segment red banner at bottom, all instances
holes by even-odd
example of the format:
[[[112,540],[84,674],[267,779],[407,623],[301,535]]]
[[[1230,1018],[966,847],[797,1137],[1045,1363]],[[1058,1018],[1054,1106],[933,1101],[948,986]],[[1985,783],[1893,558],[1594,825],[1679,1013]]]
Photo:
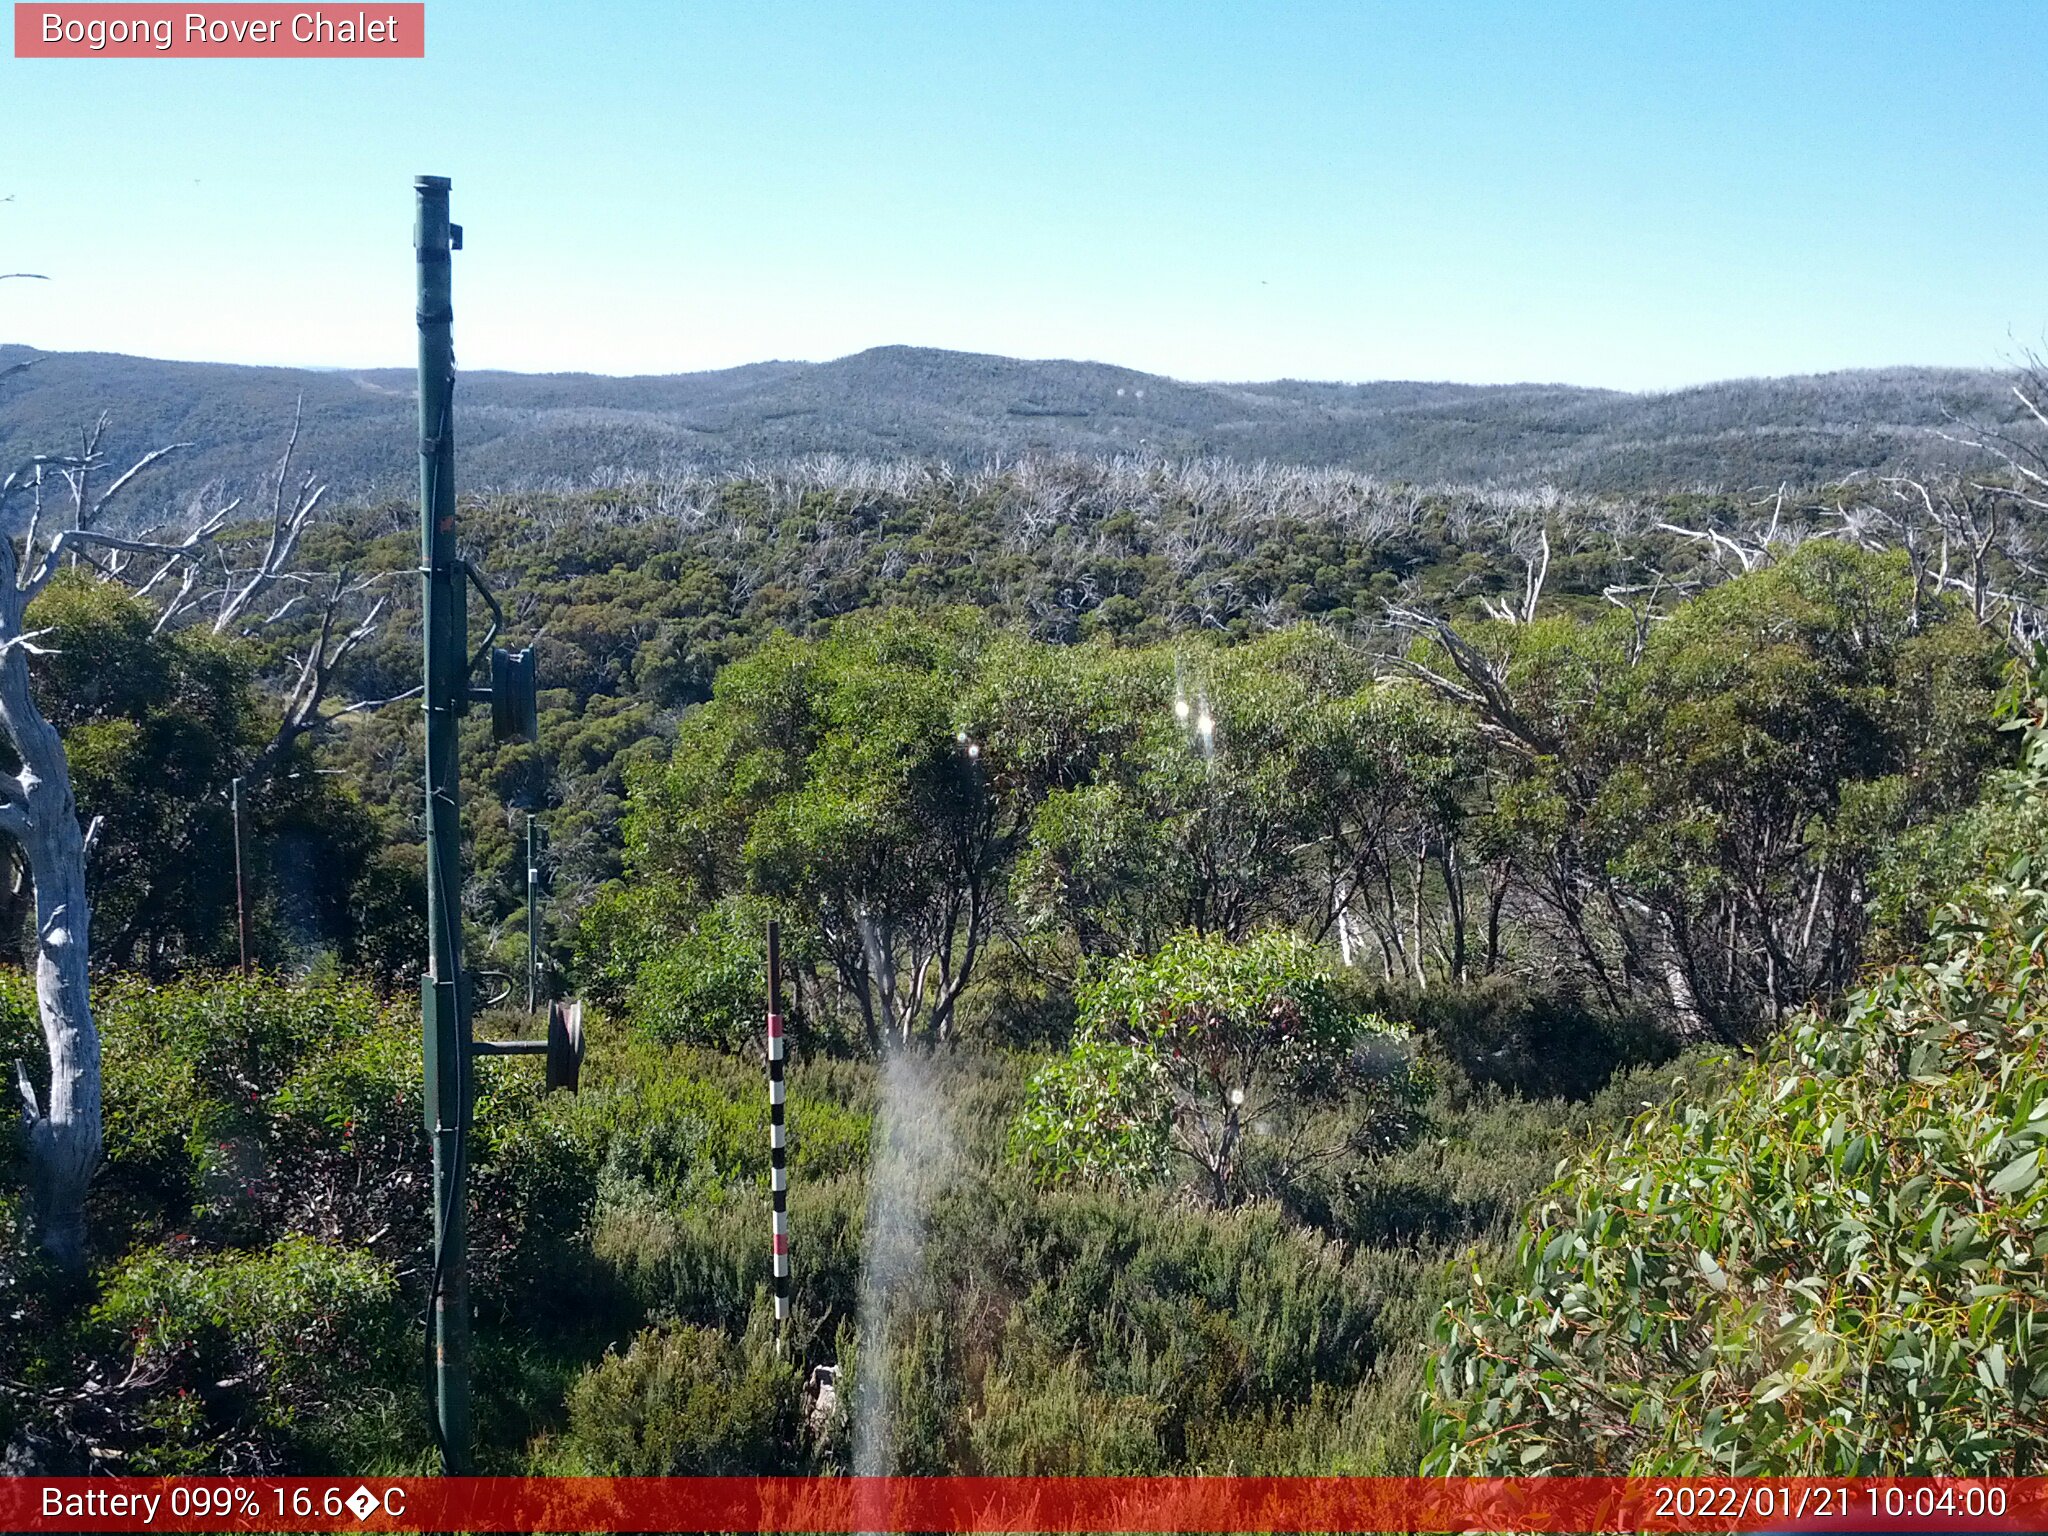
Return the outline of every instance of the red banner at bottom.
[[[840,1532],[1535,1532],[2048,1531],[2048,1478],[2005,1479],[1165,1478],[651,1478],[638,1479],[60,1478],[0,1478],[0,1529],[19,1532],[99,1531]]]

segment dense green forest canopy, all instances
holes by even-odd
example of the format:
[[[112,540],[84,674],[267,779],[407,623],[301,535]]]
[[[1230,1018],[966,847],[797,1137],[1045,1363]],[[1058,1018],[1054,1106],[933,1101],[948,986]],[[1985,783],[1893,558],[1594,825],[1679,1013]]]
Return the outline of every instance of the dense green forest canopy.
[[[538,650],[544,692],[540,742],[492,748],[472,724],[471,909],[486,941],[523,932],[522,812],[537,808],[550,838],[552,941],[564,958],[583,907],[625,868],[627,778],[668,761],[678,728],[714,734],[737,701],[690,725],[722,668],[812,644],[851,658],[869,614],[976,610],[952,648],[988,695],[974,719],[935,694],[896,727],[945,756],[958,730],[996,731],[1016,688],[1107,692],[1093,764],[1012,765],[998,741],[985,768],[1033,779],[999,840],[1020,860],[1017,917],[1045,934],[1054,870],[1088,851],[1057,846],[1061,820],[1078,833],[1100,814],[1163,837],[1202,797],[1282,806],[1265,824],[1309,841],[1347,767],[1306,741],[1284,743],[1301,763],[1240,778],[1293,731],[1363,729],[1384,745],[1383,781],[1414,777],[1398,820],[1346,859],[1325,839],[1324,895],[1226,880],[1204,900],[1247,914],[1300,916],[1380,954],[1380,968],[1476,976],[1500,965],[1507,919],[1544,927],[1610,1005],[1671,989],[1666,951],[1682,956],[1703,1028],[1736,1030],[1755,1017],[1838,980],[1844,948],[1829,937],[1863,902],[1862,849],[1969,793],[1972,731],[2008,609],[1977,602],[2009,573],[1997,558],[1978,589],[1939,588],[1899,490],[1862,486],[1772,513],[1740,498],[1671,498],[1657,504],[1403,492],[1335,472],[1067,463],[971,474],[837,470],[482,500],[465,510],[466,538]],[[274,923],[280,959],[308,940],[307,913],[329,912],[326,942],[370,958],[392,948],[374,935],[412,888],[413,714],[402,704],[346,716],[304,743],[305,773],[380,826],[375,855],[304,855],[270,892],[301,916]],[[358,510],[308,531],[308,560],[358,572],[391,606],[343,671],[350,697],[389,698],[415,681],[411,511],[397,504]],[[1221,729],[1213,777],[1189,778],[1187,754],[1171,752],[1173,690],[1206,687],[1203,670],[1221,670],[1212,708]],[[1209,925],[1210,913],[1127,891],[1151,913],[1089,910],[1079,870],[1067,926],[1154,941],[1170,920]],[[1698,864],[1766,857],[1756,880],[1650,888],[1667,851]],[[286,665],[315,620],[288,617],[239,644],[257,682]],[[1655,832],[1657,808],[1748,783],[1784,791]],[[1419,614],[1469,629],[1499,681],[1466,679]],[[1555,869],[1494,842],[1554,835],[1561,817],[1578,818]],[[1870,555],[1888,517],[1919,544]],[[1347,881],[1348,924],[1335,924],[1331,881]],[[1310,656],[1306,693],[1274,692]],[[251,797],[259,815],[273,807],[282,775]],[[363,884],[354,896],[316,877],[342,874]],[[1842,858],[1821,853],[1821,830],[1845,841]],[[1538,622],[1511,622],[1537,590]]]
[[[1771,1136],[1781,1052],[1801,1051],[1820,1104],[1852,1070],[1825,1021],[1868,965],[1909,955],[1988,845],[1984,818],[2039,797],[1996,719],[2011,657],[2035,624],[2024,483],[1872,478],[1800,493],[1599,497],[1553,491],[1422,491],[1335,469],[1037,458],[985,470],[840,462],[467,498],[463,538],[541,661],[540,740],[494,747],[481,714],[467,724],[464,928],[477,966],[510,970],[525,935],[524,815],[547,828],[549,964],[597,1006],[585,1094],[547,1097],[522,1063],[489,1064],[475,1156],[481,1438],[486,1469],[563,1471],[1394,1472],[1451,1464],[1547,1392],[1593,1437],[1526,1442],[1561,1468],[1726,1450],[1760,1470],[1860,1468],[1867,1443],[1798,1428],[1801,1399],[1759,1376],[1737,1441],[1713,1441],[1683,1395],[1623,1446],[1580,1376],[1498,1379],[1470,1362],[1480,1329],[1527,1326],[1554,1280],[1556,1206],[1517,1259],[1508,1238],[1563,1158],[1587,1161],[1567,1200],[1615,1217],[1601,1181],[1640,1158],[1685,1159],[1723,1101]],[[358,500],[308,523],[297,556],[329,595],[215,626],[81,566],[42,592],[37,688],[66,740],[92,845],[108,1129],[84,1293],[36,1268],[6,1185],[0,1437],[20,1464],[148,1470],[423,1467],[432,1455],[417,1404],[427,1234],[417,1026],[417,536],[410,504]],[[759,943],[770,916],[787,934],[797,1324],[778,1350],[765,1296]],[[2033,1099],[2001,1082],[1954,1112],[2002,1197]],[[246,775],[259,979],[238,982],[226,785]],[[2016,1455],[1954,1390],[1913,1441],[1992,1469]],[[324,713],[295,730],[292,700],[338,627],[359,638],[336,661]],[[877,1301],[883,1186],[921,1237]],[[0,1012],[0,1055],[37,1061],[32,997],[16,985]],[[1663,1227],[1630,1239],[1670,1274],[1711,1276]],[[813,1417],[806,1379],[825,1362],[841,1370],[840,1407]],[[223,561],[262,549],[267,525],[227,521]],[[1834,1189],[1798,1163],[1807,1236]],[[905,1157],[904,1073],[929,1112]],[[2004,1313],[1971,1328],[2028,1360]],[[1938,1100],[1978,1091],[1946,1056]],[[1685,1333],[1644,1374],[1696,1358]]]
[[[1911,612],[1904,563],[1822,543],[1700,596],[1642,639],[1626,613],[1502,626],[1471,641],[1499,647],[1499,703],[1464,710],[1414,675],[1380,676],[1373,657],[1320,627],[1297,625],[1233,647],[1193,638],[1147,646],[1016,641],[968,610],[843,620],[816,641],[777,639],[720,672],[711,701],[686,716],[667,768],[638,772],[626,825],[628,882],[586,920],[595,983],[633,987],[631,956],[658,956],[695,911],[724,899],[753,899],[815,937],[835,990],[856,998],[870,1032],[945,1037],[974,965],[998,940],[1047,974],[1072,976],[1092,958],[1153,951],[1180,930],[1240,939],[1277,924],[1325,940],[1392,982],[1466,984],[1507,972],[1563,977],[1616,1014],[1648,1009],[1681,1035],[1741,1039],[1852,975],[1871,884],[1885,850],[1908,828],[1968,803],[1996,745],[1987,723],[2005,655],[1997,639],[1966,619]]]

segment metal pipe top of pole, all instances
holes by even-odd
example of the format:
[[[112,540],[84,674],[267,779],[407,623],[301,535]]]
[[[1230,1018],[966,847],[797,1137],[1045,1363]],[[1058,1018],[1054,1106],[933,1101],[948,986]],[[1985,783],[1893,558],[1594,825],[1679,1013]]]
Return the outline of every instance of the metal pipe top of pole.
[[[423,176],[416,179],[418,217],[415,234],[415,247],[422,262],[445,261],[448,250],[457,244],[448,217],[450,182],[448,178]]]
[[[419,335],[419,442],[422,470],[423,564],[434,578],[452,583],[456,589],[446,593],[452,619],[464,595],[456,574],[454,456],[452,414],[454,374],[450,250],[456,245],[448,215],[448,179],[421,176],[418,181],[415,245],[418,268],[417,324]],[[430,710],[442,701],[430,697],[426,702]],[[454,645],[464,644],[458,626]]]

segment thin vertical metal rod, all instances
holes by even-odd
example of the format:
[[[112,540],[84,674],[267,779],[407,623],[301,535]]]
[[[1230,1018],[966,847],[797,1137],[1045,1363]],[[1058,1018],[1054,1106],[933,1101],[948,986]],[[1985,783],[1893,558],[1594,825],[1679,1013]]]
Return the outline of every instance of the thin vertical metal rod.
[[[530,1015],[537,1011],[540,999],[539,940],[539,908],[540,892],[537,817],[529,811],[526,816],[527,973],[527,1008]]]
[[[235,777],[231,784],[231,801],[234,865],[240,969],[244,978],[251,976],[251,932],[245,873],[243,803],[243,778]]]
[[[767,926],[768,1015],[767,1026],[771,1169],[771,1240],[774,1313],[779,1335],[786,1326],[790,1309],[791,1264],[787,1207],[787,1157],[785,1115],[785,1036],[782,1009],[780,958],[780,923],[772,919]]]
[[[416,178],[417,224],[418,421],[421,481],[425,744],[425,825],[428,860],[429,967],[421,988],[426,1114],[434,1161],[434,1264],[431,1283],[435,1425],[445,1473],[468,1472],[470,1431],[470,1334],[466,1286],[465,1135],[470,1116],[470,1006],[462,976],[458,730],[468,688],[463,574],[457,554],[452,405],[454,380],[450,253],[459,238],[449,223],[449,180],[424,176]]]

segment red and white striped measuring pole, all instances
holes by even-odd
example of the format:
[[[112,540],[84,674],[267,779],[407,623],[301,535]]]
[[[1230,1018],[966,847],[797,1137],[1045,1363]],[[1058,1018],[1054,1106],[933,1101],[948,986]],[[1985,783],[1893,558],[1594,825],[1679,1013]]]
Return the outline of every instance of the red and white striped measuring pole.
[[[785,1039],[782,1012],[778,921],[770,920],[767,930],[768,1008],[767,1032],[770,1126],[772,1221],[772,1265],[775,1320],[779,1331],[786,1325],[789,1316],[791,1268],[787,1206],[787,1140],[785,1122]]]

